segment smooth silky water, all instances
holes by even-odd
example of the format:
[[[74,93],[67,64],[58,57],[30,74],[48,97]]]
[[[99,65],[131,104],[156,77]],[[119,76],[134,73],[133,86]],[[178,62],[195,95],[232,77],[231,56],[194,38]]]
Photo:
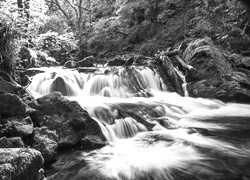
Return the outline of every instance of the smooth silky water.
[[[76,167],[65,175],[61,175],[58,179],[63,180],[97,179],[112,180],[152,180],[207,179],[211,180],[232,179],[240,179],[245,180],[250,179],[250,105],[230,103],[226,104],[220,101],[200,98],[182,97],[175,93],[168,92],[159,75],[149,68],[131,67],[125,68],[110,69],[110,74],[104,74],[99,72],[87,74],[65,69],[48,69],[43,73],[35,75],[29,89],[36,97],[44,95],[54,91],[59,91],[69,99],[77,101],[83,108],[87,109],[90,115],[97,121],[108,141],[106,146],[100,149],[91,151],[78,151],[68,155],[69,161],[73,159],[78,162]]]

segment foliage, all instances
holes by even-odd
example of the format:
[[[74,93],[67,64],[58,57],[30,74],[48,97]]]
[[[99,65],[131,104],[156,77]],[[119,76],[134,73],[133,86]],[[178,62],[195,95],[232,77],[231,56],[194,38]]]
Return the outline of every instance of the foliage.
[[[58,32],[60,34],[66,33],[69,29],[70,31],[70,27],[66,22],[64,18],[54,14],[52,15],[51,15],[46,18],[46,22],[39,28],[39,34],[43,34],[49,31]]]
[[[38,37],[35,41],[36,45],[36,47],[40,50],[47,52],[51,56],[56,58],[54,53],[59,52],[69,52],[69,51],[77,49],[77,45],[78,41],[75,38],[72,32],[68,33],[60,34],[56,32],[48,31],[47,33],[41,34]]]
[[[28,44],[28,42],[32,37],[37,36],[38,28],[42,23],[45,16],[46,8],[44,1],[38,0],[26,1],[29,2],[29,9],[22,9],[18,8],[17,0],[5,0],[0,2],[0,60],[0,69],[10,73],[14,78],[15,74],[15,67],[17,62],[17,58],[18,52],[20,48],[23,44]],[[26,15],[28,11],[29,16]]]
[[[44,23],[44,19],[46,19],[46,15],[45,14],[47,10],[47,7],[44,1],[38,0],[34,0],[30,1],[29,7],[30,8],[25,10],[18,8],[18,6],[16,0],[9,0],[7,1],[1,1],[0,4],[0,22],[4,22],[12,27],[12,29],[16,31],[20,36],[20,40],[22,40],[22,43],[26,43],[28,38],[29,39],[36,36],[38,32],[40,26]],[[29,11],[29,17],[25,16],[25,11]]]

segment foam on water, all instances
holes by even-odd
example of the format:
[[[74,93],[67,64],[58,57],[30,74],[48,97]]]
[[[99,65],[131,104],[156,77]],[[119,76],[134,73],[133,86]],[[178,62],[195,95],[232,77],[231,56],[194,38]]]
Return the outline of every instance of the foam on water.
[[[54,70],[39,74],[34,77],[29,89],[32,92],[42,95],[49,93],[54,90],[65,92],[68,99],[78,101],[83,108],[87,109],[90,115],[99,125],[109,144],[101,149],[89,152],[83,152],[79,158],[87,162],[88,171],[93,173],[101,179],[110,180],[151,180],[168,179],[172,180],[183,179],[242,179],[250,177],[249,167],[250,163],[250,105],[229,103],[227,104],[217,100],[198,98],[182,97],[175,93],[168,92],[161,88],[159,75],[148,68],[139,68],[131,69],[121,68],[114,74],[86,74],[68,70]],[[86,179],[86,172],[84,168],[75,175],[75,179]],[[53,83],[57,77],[62,77],[57,83]]]

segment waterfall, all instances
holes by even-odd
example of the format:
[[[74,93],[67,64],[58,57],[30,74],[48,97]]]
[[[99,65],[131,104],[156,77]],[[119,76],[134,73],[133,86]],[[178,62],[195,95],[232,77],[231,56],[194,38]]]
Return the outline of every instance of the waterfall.
[[[90,74],[64,69],[50,69],[33,77],[33,81],[28,89],[38,97],[56,90],[62,92],[68,99],[78,101],[81,106],[88,110],[89,114],[96,120],[110,144],[101,149],[89,152],[82,152],[78,160],[84,159],[87,165],[86,167],[79,167],[76,174],[63,178],[68,179],[143,180],[156,180],[161,179],[165,180],[190,179],[247,179],[250,175],[249,167],[250,163],[250,105],[242,104],[226,103],[213,99],[182,97],[175,93],[167,92],[158,74],[149,68],[131,67],[110,70],[110,73],[97,72]]]
[[[54,91],[60,91],[63,95],[68,96],[75,96],[79,95],[84,96],[95,96],[97,95],[107,97],[116,97],[123,98],[139,96],[148,96],[146,89],[150,89],[161,90],[160,80],[159,75],[154,72],[148,68],[141,69],[133,68],[123,68],[116,70],[116,72],[112,74],[106,74],[99,72],[91,74],[79,73],[74,70],[47,68],[44,73],[41,73],[34,76],[31,84],[28,89],[32,92],[38,96],[44,95],[50,93]]]
[[[176,68],[174,68],[174,69],[180,77],[182,79],[183,83],[182,84],[182,88],[184,92],[184,96],[186,97],[189,96],[188,93],[187,89],[186,85],[187,87],[186,78],[181,71]]]

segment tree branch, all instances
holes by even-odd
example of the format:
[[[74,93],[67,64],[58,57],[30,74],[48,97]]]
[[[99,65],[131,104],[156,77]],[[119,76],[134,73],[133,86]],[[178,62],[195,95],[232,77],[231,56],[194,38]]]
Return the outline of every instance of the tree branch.
[[[189,70],[194,70],[194,68],[190,65],[186,64],[178,55],[176,55],[174,56],[177,61],[185,68]]]
[[[55,0],[56,3],[53,2],[55,5],[57,5],[57,6],[68,20],[70,20],[70,18],[67,14],[62,8],[59,2],[58,2],[58,0]],[[52,1],[51,2],[52,2]]]
[[[66,2],[70,5],[71,9],[72,7],[75,12],[78,19],[79,17],[79,15],[77,9],[68,1],[70,0],[66,0]]]

